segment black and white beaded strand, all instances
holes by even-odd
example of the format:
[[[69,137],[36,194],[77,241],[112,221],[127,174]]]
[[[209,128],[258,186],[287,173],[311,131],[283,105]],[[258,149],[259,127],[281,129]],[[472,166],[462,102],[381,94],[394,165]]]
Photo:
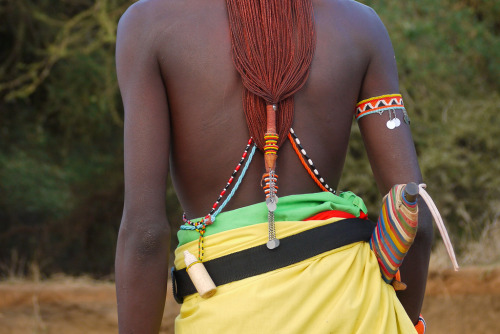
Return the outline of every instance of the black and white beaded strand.
[[[290,133],[294,141],[298,147],[300,152],[304,157],[309,166],[310,169],[314,174],[316,178],[326,189],[334,194],[336,194],[336,190],[333,189],[328,185],[315,166],[312,160],[307,154],[307,153],[304,148],[303,148],[299,139],[292,128],[290,128]]]

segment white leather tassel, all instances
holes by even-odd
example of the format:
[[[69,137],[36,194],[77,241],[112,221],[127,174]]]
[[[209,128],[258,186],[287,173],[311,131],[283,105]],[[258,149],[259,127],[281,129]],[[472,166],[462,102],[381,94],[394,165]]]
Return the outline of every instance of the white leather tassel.
[[[458,271],[459,267],[456,258],[450,239],[443,221],[441,216],[437,208],[429,194],[425,190],[427,184],[420,184],[419,186],[420,190],[419,193],[424,201],[425,201],[434,219],[439,230],[447,251],[453,265],[455,271]]]
[[[186,250],[184,253],[184,259],[186,266],[186,270],[195,287],[199,294],[203,298],[208,298],[212,296],[216,293],[216,287],[214,283],[202,262],[197,259],[193,254]]]

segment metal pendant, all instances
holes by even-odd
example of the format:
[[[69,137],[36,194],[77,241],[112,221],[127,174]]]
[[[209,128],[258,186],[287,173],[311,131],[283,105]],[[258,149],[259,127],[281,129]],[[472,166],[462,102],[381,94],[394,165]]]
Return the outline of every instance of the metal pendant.
[[[279,239],[275,239],[277,238],[270,240],[269,240],[266,245],[267,245],[267,248],[271,250],[277,248],[280,244],[280,243]]]
[[[269,211],[268,214],[268,226],[269,238],[267,244],[268,249],[274,249],[278,247],[279,245],[279,241],[276,237],[276,230],[274,218],[274,212]]]
[[[270,212],[274,212],[277,208],[278,198],[277,196],[271,196],[266,199],[266,203],[267,207]]]
[[[277,206],[276,202],[271,199],[272,198],[268,198],[266,199],[266,203],[268,210],[268,211],[273,212],[276,210]]]
[[[392,130],[400,126],[401,124],[401,122],[397,116],[396,111],[396,109],[389,109],[389,121],[387,121],[386,126],[391,130]]]
[[[266,200],[266,204],[268,208],[268,224],[269,240],[267,244],[268,249],[276,249],[279,245],[279,241],[276,237],[276,233],[274,217],[274,212],[277,208],[278,198],[276,195],[275,181],[276,179],[274,175],[274,171],[269,171],[269,196]]]
[[[386,125],[388,129],[392,130],[396,127],[394,122],[391,118],[391,120],[387,121]]]

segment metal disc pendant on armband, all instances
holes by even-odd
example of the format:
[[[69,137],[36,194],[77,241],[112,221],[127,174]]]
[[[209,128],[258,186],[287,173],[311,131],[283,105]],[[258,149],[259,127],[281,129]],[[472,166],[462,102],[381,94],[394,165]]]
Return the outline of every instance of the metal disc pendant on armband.
[[[392,130],[393,129],[396,127],[394,122],[391,118],[391,120],[387,121],[386,125],[388,129]]]

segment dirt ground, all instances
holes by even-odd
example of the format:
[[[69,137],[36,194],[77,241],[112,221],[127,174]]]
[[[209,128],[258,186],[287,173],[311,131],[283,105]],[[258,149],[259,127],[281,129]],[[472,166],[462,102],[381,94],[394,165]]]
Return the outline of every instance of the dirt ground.
[[[48,334],[100,334],[117,333],[117,322],[114,285],[108,282],[101,282],[83,278],[67,278],[63,277],[37,283],[22,281],[0,282],[0,334],[29,334],[33,333]],[[469,333],[481,334],[500,333],[500,267],[492,268],[465,268],[457,273],[450,270],[430,272],[423,312],[428,324],[428,334]],[[161,333],[173,333],[173,320],[180,307],[172,300],[170,290],[164,315]]]

